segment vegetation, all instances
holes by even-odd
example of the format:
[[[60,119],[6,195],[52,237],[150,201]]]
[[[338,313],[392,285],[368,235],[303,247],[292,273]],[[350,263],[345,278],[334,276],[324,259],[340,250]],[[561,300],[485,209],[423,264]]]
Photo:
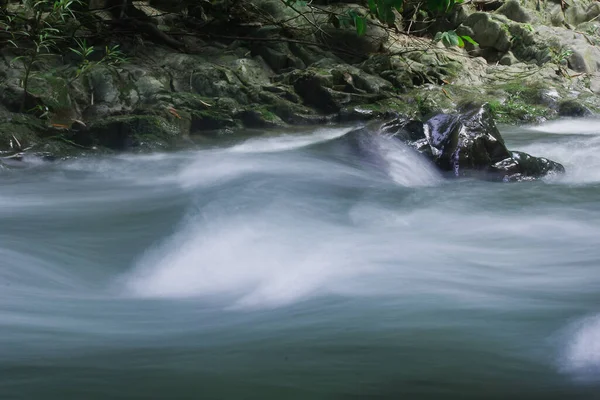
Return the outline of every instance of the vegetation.
[[[13,48],[14,57],[12,62],[22,66],[21,86],[23,90],[21,112],[41,107],[31,100],[30,83],[33,76],[43,69],[44,60],[57,55],[67,56],[76,65],[65,77],[69,85],[99,65],[115,66],[126,59],[117,43],[125,38],[146,38],[156,43],[184,50],[183,37],[190,36],[245,40],[245,35],[233,37],[230,33],[233,26],[247,23],[254,19],[264,24],[269,24],[267,13],[259,12],[253,2],[248,0],[175,0],[167,2],[169,10],[161,16],[171,15],[176,22],[169,30],[160,27],[155,18],[151,18],[130,0],[24,0],[22,5],[6,1],[0,3],[0,42]],[[412,22],[417,20],[433,28],[411,33],[425,35],[436,33],[435,22],[461,4],[462,0],[431,0],[420,2],[409,0],[365,0],[366,7],[361,9],[350,6],[344,12],[336,11],[301,0],[279,0],[297,16],[288,22],[298,19],[307,21],[306,27],[319,35],[323,25],[316,22],[315,15],[325,16],[320,21],[338,28],[354,27],[359,36],[366,35],[373,26],[382,27],[398,33],[402,27],[397,23],[400,15],[410,16]],[[455,31],[438,32],[433,39],[447,46],[463,47],[466,42],[477,45],[470,37],[458,35]],[[249,41],[261,38],[248,37]]]

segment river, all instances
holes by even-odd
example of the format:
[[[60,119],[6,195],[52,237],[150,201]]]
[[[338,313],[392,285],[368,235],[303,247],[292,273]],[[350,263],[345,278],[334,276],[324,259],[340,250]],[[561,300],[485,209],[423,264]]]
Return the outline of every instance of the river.
[[[22,167],[0,168],[0,399],[9,399],[495,399],[600,399],[600,122],[596,120],[562,120],[535,127],[502,127],[509,147],[563,162],[568,174],[536,182],[504,184],[470,180],[445,180],[426,162],[401,145],[386,141],[379,150],[390,166],[383,172],[354,156],[330,150],[327,143],[349,129],[328,128],[254,138],[228,146],[146,155],[120,155],[45,163],[30,158]]]

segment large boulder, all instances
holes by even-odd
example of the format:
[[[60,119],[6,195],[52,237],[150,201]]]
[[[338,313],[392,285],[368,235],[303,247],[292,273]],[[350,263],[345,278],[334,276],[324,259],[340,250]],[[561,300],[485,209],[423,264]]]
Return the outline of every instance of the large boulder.
[[[483,49],[489,48],[502,53],[508,51],[511,47],[511,37],[508,28],[509,19],[501,15],[495,15],[483,12],[475,12],[469,16],[457,30],[458,34],[471,36],[479,45]]]
[[[440,170],[456,177],[481,177],[485,179],[504,181],[516,181],[540,178],[552,173],[564,173],[564,167],[560,164],[544,158],[534,157],[522,152],[513,152],[508,149],[496,126],[489,106],[485,105],[480,107],[473,107],[460,114],[438,114],[424,123],[422,128],[414,121],[409,124],[405,120],[385,124],[381,129],[409,144],[434,162]]]

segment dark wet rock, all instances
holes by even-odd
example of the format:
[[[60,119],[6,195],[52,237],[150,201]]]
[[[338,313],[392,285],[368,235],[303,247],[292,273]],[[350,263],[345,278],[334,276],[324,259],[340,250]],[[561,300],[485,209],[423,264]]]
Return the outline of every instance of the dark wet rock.
[[[486,169],[491,165],[509,157],[510,153],[506,147],[502,138],[496,127],[490,111],[486,108],[477,108],[460,115],[446,114],[440,114],[427,121],[425,125],[425,133],[434,155],[434,161],[442,171],[451,171],[457,176],[463,175],[464,171]]]
[[[552,172],[560,173],[564,172],[564,166],[543,158],[534,157],[524,153],[509,151],[506,146],[496,126],[489,106],[476,107],[459,115],[441,114],[427,121],[425,130],[433,156],[433,160],[442,171],[449,171],[455,176],[472,176],[483,173],[487,179],[500,180],[521,180],[527,178],[540,178]]]
[[[383,124],[380,129],[381,133],[393,136],[406,143],[434,162],[440,170],[456,177],[474,177],[492,180],[513,181],[539,178],[552,173],[564,173],[564,167],[560,164],[544,158],[531,156],[525,153],[508,150],[496,126],[489,105],[474,107],[460,114],[438,114],[423,124],[401,118]]]
[[[357,68],[347,65],[337,65],[324,68],[309,68],[305,70],[297,70],[275,77],[275,82],[291,85],[307,107],[311,107],[324,114],[330,114],[339,113],[342,109],[357,105],[371,104],[388,96],[385,94],[392,90],[392,85],[389,81],[364,72]]]
[[[567,117],[584,117],[593,115],[590,109],[583,105],[579,102],[575,100],[567,100],[562,102],[558,106],[558,112],[560,116]]]
[[[111,117],[101,120],[95,122],[89,126],[89,131],[97,145],[116,150],[130,150],[136,148],[145,148],[166,147],[179,134],[179,130],[172,124],[164,118],[158,116],[144,115],[131,115],[123,116]]]
[[[535,157],[523,152],[516,151],[512,151],[510,157],[502,161],[491,166],[491,170],[499,177],[502,176],[503,181],[517,181],[530,180],[549,175],[562,173],[566,172],[564,168],[561,164],[542,157]]]
[[[236,118],[240,120],[245,127],[250,128],[271,128],[284,125],[284,122],[278,116],[271,112],[265,109],[260,109],[258,110],[245,110],[237,114]]]

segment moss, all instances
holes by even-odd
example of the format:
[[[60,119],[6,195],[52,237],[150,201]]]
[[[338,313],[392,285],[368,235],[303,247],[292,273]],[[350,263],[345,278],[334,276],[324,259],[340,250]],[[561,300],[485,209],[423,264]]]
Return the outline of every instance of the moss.
[[[69,94],[69,90],[66,79],[57,77],[52,73],[46,73],[48,74],[35,75],[30,81],[28,89],[29,93],[35,97],[39,98],[44,105],[54,112],[60,112],[66,110],[70,110],[72,106],[72,102]]]
[[[502,85],[499,85],[495,88],[502,90],[508,94],[513,100],[522,100],[522,101],[534,104],[540,104],[541,98],[540,94],[542,89],[547,89],[547,86],[543,84],[545,83],[539,82],[531,84],[525,84],[522,82],[513,82]]]
[[[266,109],[260,109],[256,111],[258,111],[266,121],[273,122],[279,119],[274,113]]]
[[[504,101],[493,100],[488,103],[495,119],[500,123],[511,124],[536,121],[541,118],[546,119],[552,116],[552,111],[546,107],[528,104],[521,99],[515,98],[509,98],[508,100]]]
[[[172,96],[173,102],[176,107],[188,108],[192,110],[200,110],[208,108],[207,104],[213,106],[216,101],[215,99],[188,92],[177,92],[171,94]],[[220,104],[221,108],[227,105],[224,101],[223,104]],[[233,107],[228,107],[228,111],[232,111]]]
[[[367,110],[376,112],[381,113],[385,110],[385,107],[378,103],[371,103],[369,104],[361,105],[360,108]]]

